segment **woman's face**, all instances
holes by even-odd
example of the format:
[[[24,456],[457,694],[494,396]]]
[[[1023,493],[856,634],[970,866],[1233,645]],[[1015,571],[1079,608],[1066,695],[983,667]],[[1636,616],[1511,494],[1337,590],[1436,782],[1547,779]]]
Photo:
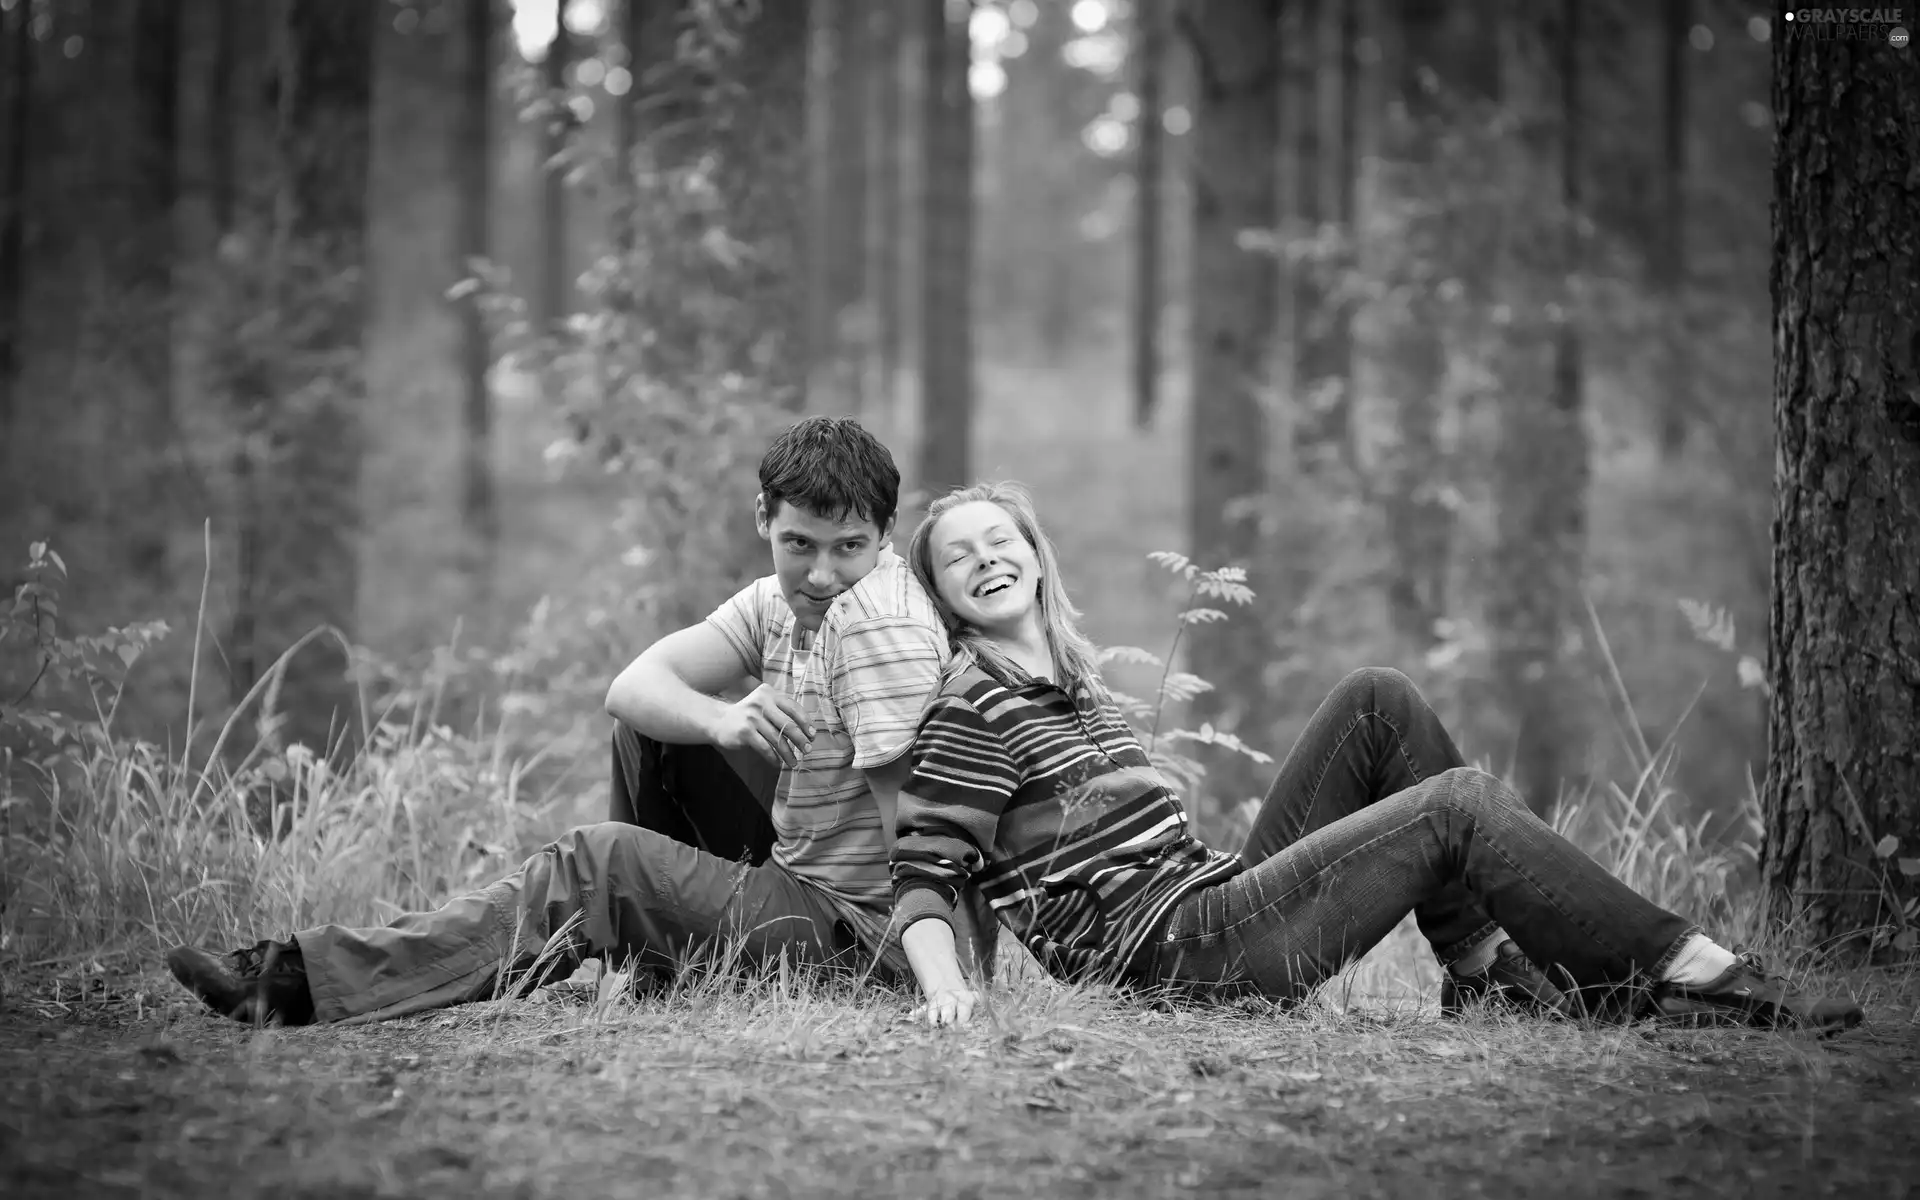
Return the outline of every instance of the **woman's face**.
[[[1012,514],[991,501],[974,501],[952,508],[938,519],[929,536],[930,560],[940,599],[962,620],[989,636],[1018,635],[1030,621],[1037,622],[1040,573],[1036,552],[1019,531]]]

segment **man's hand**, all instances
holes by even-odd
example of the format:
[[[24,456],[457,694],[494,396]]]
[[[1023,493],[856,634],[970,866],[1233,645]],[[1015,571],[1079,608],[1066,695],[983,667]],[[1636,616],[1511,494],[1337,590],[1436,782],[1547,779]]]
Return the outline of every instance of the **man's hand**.
[[[793,768],[811,743],[815,732],[798,700],[765,683],[741,700],[728,706],[715,723],[712,742],[721,748],[747,750],[758,754],[777,767]]]

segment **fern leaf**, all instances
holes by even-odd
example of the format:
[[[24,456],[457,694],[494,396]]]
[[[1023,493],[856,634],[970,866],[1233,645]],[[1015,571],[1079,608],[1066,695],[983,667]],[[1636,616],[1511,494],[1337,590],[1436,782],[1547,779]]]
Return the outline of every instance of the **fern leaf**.
[[[1688,622],[1696,638],[1727,652],[1733,652],[1736,644],[1736,630],[1730,613],[1725,608],[1683,597],[1677,600],[1678,607]]]
[[[1179,619],[1185,624],[1199,624],[1220,622],[1228,619],[1228,614],[1218,609],[1201,607],[1186,610],[1179,614]]]
[[[1259,764],[1269,764],[1274,760],[1268,755],[1250,746],[1233,734],[1215,729],[1209,724],[1203,724],[1199,730],[1173,730],[1161,736],[1171,742],[1192,742],[1207,745],[1217,746],[1242,755]]]
[[[1201,594],[1242,606],[1250,604],[1255,597],[1254,591],[1246,585],[1237,581],[1203,578],[1196,590]]]
[[[1152,551],[1147,556],[1149,560],[1178,576],[1188,579],[1192,579],[1197,570],[1186,555],[1169,551]]]
[[[1136,646],[1116,645],[1103,648],[1098,652],[1098,664],[1104,666],[1111,662],[1117,662],[1155,666],[1163,666],[1162,659],[1150,652]]]
[[[1159,694],[1162,698],[1176,702],[1184,702],[1212,690],[1214,685],[1199,676],[1184,672],[1170,672],[1162,683]]]

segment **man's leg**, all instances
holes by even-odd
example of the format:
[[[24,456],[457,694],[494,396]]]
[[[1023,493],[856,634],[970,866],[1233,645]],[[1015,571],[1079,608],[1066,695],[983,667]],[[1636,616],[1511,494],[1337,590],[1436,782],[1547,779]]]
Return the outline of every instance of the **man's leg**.
[[[710,745],[667,745],[644,736],[617,720],[612,738],[609,821],[641,826],[724,859],[763,863],[769,856],[777,837],[770,817],[779,771],[754,755],[729,755]]]
[[[752,866],[723,859],[636,826],[605,823],[572,830],[527,860],[515,874],[429,913],[408,914],[382,929],[316,928],[295,934],[317,1021],[372,1021],[489,997],[565,976],[587,957],[664,966],[678,961],[691,945],[716,936],[735,937],[749,962],[788,952],[797,962],[823,962],[848,952],[852,946],[826,905],[778,865]]]

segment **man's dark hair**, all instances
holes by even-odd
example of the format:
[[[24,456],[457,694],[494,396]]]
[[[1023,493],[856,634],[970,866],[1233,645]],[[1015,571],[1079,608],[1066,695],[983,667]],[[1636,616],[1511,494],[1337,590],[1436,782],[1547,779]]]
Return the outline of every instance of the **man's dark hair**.
[[[777,513],[780,503],[790,503],[817,516],[837,522],[846,520],[849,514],[870,519],[881,529],[896,515],[900,475],[891,453],[853,418],[816,416],[804,419],[778,435],[759,464],[758,479],[769,517]]]

